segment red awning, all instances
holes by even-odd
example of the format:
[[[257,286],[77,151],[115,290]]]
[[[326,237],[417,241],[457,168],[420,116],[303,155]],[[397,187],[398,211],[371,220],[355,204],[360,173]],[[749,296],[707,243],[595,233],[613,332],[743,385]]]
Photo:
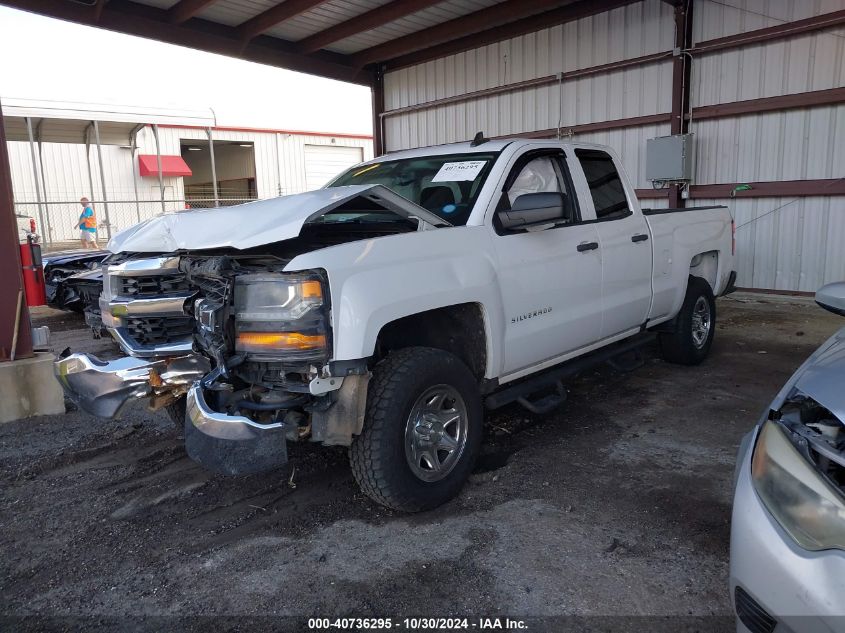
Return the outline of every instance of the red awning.
[[[183,176],[192,176],[192,171],[182,157],[177,155],[161,155],[162,175],[166,177]],[[150,176],[158,177],[157,155],[138,155],[140,175],[143,177]]]

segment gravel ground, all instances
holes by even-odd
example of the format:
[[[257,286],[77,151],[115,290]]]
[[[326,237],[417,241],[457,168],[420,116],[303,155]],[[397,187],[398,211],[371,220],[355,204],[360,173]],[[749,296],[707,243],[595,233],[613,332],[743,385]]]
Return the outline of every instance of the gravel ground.
[[[843,322],[807,300],[740,293],[718,301],[719,323],[712,354],[701,367],[666,365],[648,348],[644,367],[625,374],[603,367],[569,383],[569,400],[556,413],[540,418],[514,407],[486,415],[487,436],[476,472],[458,499],[434,511],[410,516],[390,512],[364,498],[353,483],[345,450],[295,444],[288,468],[259,476],[228,478],[207,473],[185,456],[180,440],[165,417],[136,407],[119,422],[102,422],[78,411],[0,425],[0,615],[0,629],[201,629],[256,630],[305,629],[305,621],[277,616],[337,617],[473,616],[469,625],[484,628],[476,617],[529,618],[528,630],[633,630],[635,621],[644,630],[732,630],[727,583],[731,485],[736,447],[788,375]],[[35,324],[50,324],[57,352],[65,346],[107,355],[113,349],[107,340],[93,341],[78,317],[43,309],[34,314]]]

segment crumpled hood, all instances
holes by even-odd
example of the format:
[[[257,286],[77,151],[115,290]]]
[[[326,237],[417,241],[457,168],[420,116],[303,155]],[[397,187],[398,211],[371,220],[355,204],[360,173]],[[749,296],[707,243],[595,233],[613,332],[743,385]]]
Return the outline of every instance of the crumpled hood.
[[[845,423],[845,391],[842,386],[845,382],[845,327],[834,336],[836,342],[825,348],[820,349],[811,357],[811,361],[804,366],[797,373],[796,388],[823,406]]]
[[[181,250],[204,250],[230,247],[241,250],[297,237],[305,223],[322,215],[358,196],[363,196],[378,207],[384,208],[406,218],[417,217],[434,226],[449,225],[438,217],[381,185],[356,185],[324,189],[229,207],[168,213],[148,220],[116,234],[108,243],[108,250],[114,253],[125,252],[171,252]]]
[[[784,385],[770,406],[772,410],[778,411],[795,389],[810,397],[827,409],[845,423],[845,391],[842,387],[845,374],[845,326],[835,333],[810,356],[804,362]]]

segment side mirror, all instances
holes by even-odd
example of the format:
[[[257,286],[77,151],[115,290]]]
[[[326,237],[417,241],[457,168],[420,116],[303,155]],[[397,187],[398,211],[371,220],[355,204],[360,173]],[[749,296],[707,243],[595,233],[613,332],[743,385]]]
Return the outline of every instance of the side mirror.
[[[836,282],[827,284],[818,290],[815,295],[815,300],[818,305],[827,310],[833,313],[841,316],[845,316],[845,282]]]
[[[541,193],[531,193],[520,195],[514,202],[511,209],[499,211],[498,217],[503,227],[509,229],[527,228],[533,226],[543,224],[551,224],[564,218],[564,195],[556,192],[543,192]]]

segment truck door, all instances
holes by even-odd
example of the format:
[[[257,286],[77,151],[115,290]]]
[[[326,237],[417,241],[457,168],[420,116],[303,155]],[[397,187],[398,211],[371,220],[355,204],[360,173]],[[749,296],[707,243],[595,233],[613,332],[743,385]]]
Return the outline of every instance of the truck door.
[[[505,330],[503,376],[517,377],[528,368],[564,355],[596,341],[599,337],[601,321],[601,255],[595,223],[584,223],[563,152],[555,147],[539,150],[529,150],[516,158],[505,179],[493,220],[493,245],[499,261],[499,274],[505,314]],[[497,215],[509,209],[519,197],[532,193],[560,193],[563,201],[563,216],[547,225],[526,230],[506,230]]]
[[[603,267],[602,295],[603,311],[601,338],[609,337],[639,327],[646,321],[652,297],[652,248],[649,227],[637,204],[632,203],[626,193],[626,183],[612,157],[604,151],[582,148],[574,150],[584,173],[590,192],[595,214]]]

